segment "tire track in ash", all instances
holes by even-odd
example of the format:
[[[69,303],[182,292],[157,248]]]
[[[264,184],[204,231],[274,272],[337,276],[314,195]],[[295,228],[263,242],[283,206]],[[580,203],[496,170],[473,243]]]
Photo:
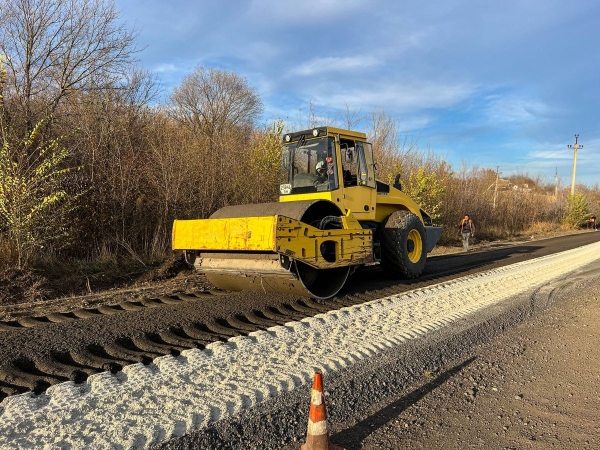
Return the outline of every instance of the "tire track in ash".
[[[295,321],[346,306],[365,302],[363,298],[344,298],[326,305],[309,299],[299,300],[277,306],[270,306],[263,309],[255,309],[243,314],[238,314],[180,326],[173,326],[158,332],[120,338],[111,343],[102,345],[94,344],[88,345],[84,351],[52,352],[49,358],[35,360],[24,358],[11,361],[0,369],[0,401],[9,396],[31,391],[35,394],[40,394],[53,385],[67,381],[84,382],[90,375],[106,371],[116,373],[128,365],[137,363],[150,364],[155,358],[166,355],[177,356],[183,351],[189,349],[203,349],[212,342],[224,342],[232,337],[245,336],[252,332]],[[62,315],[67,316],[68,320],[85,319],[98,316],[132,312],[140,308],[156,307],[183,302],[195,301],[206,296],[187,295],[163,296],[137,302],[127,302],[116,305],[76,310],[71,314],[51,315],[62,320]],[[20,318],[10,325],[10,331],[57,322],[47,316]]]
[[[587,248],[489,271],[429,287],[316,316],[305,320],[231,339],[226,343],[212,343],[205,351],[187,350],[178,358],[168,356],[157,358],[148,366],[137,364],[127,366],[116,376],[106,373],[93,375],[82,385],[66,382],[52,387],[42,396],[25,395],[8,398],[0,404],[0,447],[7,442],[27,448],[43,443],[52,447],[114,446],[133,447],[133,439],[138,445],[150,446],[232,417],[242,411],[257,406],[266,399],[293,391],[310,383],[312,368],[334,372],[396,349],[431,332],[448,328],[472,315],[498,306],[512,298],[559,279],[599,259],[600,242]]]

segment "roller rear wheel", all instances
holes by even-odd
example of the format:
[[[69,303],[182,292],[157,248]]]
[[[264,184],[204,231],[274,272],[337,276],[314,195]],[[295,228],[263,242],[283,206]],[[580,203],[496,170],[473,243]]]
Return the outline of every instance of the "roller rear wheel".
[[[387,217],[382,224],[381,237],[381,266],[388,274],[395,277],[414,278],[418,277],[424,269],[426,260],[426,235],[424,226],[419,218],[409,211],[399,210]]]

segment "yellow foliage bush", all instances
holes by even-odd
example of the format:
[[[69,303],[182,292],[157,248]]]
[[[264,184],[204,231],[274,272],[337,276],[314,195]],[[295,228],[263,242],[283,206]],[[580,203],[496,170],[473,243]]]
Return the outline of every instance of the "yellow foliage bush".
[[[1,140],[0,155],[0,217],[2,221],[0,231],[7,237],[8,243],[14,247],[15,262],[19,268],[27,264],[32,249],[41,249],[51,243],[58,243],[67,237],[67,228],[62,219],[65,214],[74,207],[72,201],[77,196],[70,196],[61,185],[64,176],[74,168],[64,166],[70,151],[60,144],[68,136],[62,136],[45,142],[42,136],[44,128],[53,117],[48,117],[38,122],[33,129],[21,140],[15,139],[4,119],[4,106],[0,105],[0,135]],[[0,77],[0,96],[3,91],[5,77]]]

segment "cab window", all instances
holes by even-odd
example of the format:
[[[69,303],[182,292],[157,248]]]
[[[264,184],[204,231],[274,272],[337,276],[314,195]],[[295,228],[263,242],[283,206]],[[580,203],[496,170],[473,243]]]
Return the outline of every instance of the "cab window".
[[[334,141],[330,136],[312,139],[303,139],[283,145],[282,157],[280,194],[283,195],[331,191],[339,188]]]
[[[357,146],[359,159],[358,170],[358,182],[360,185],[376,188],[376,183],[374,170],[373,155],[372,147],[370,143],[357,142]]]
[[[342,160],[342,169],[344,186],[348,187],[355,186],[361,186],[376,187],[372,149],[371,144],[363,142],[340,138],[340,149]]]

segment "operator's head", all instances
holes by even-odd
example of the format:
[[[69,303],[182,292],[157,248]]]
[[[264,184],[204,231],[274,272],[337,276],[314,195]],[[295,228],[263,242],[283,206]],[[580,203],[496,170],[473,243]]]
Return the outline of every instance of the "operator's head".
[[[464,218],[465,220],[469,220],[469,215],[467,214],[465,214]]]

